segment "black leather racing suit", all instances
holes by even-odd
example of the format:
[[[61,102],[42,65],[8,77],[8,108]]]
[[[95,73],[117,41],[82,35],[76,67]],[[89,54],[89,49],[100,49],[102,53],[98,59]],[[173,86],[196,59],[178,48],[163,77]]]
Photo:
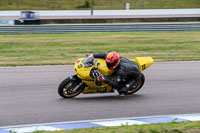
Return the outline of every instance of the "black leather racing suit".
[[[117,68],[115,69],[116,71],[114,78],[116,80],[109,79],[108,77],[104,77],[106,78],[105,82],[112,86],[113,86],[117,89],[120,94],[123,93],[127,93],[129,89],[131,89],[132,86],[135,85],[140,78],[141,76],[141,72],[137,63],[133,61],[127,59],[123,57],[120,57],[120,62]],[[94,58],[100,58],[105,59],[107,57],[107,53],[99,53],[97,54],[93,54]]]

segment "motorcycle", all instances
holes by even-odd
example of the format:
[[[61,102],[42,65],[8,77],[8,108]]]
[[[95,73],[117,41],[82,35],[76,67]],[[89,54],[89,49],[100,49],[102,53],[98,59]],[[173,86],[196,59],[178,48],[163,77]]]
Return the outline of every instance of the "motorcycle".
[[[71,75],[69,76],[61,82],[58,88],[58,93],[61,97],[66,98],[72,98],[80,94],[81,93],[85,94],[96,93],[114,93],[115,89],[115,88],[103,82],[97,82],[96,78],[91,78],[102,74],[114,80],[113,75],[115,71],[113,70],[108,69],[106,62],[104,59],[98,59],[94,64],[93,61],[89,63],[86,60],[86,58],[79,58],[75,63],[74,69],[76,73],[75,75]],[[154,61],[152,57],[138,57],[129,60],[136,62],[137,63],[139,67],[141,72],[152,65]],[[138,82],[128,90],[128,94],[132,94],[137,92],[137,91],[141,89],[145,81],[145,77],[143,73],[142,74],[142,75]]]

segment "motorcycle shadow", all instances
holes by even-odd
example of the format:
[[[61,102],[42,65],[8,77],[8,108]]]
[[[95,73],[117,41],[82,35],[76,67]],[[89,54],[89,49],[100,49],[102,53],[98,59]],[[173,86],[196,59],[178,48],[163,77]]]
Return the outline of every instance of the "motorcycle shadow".
[[[110,95],[105,95],[101,94],[103,95],[98,94],[100,95],[96,95],[92,94],[94,95],[88,94],[83,94],[74,98],[69,98],[71,99],[69,100],[78,101],[82,101],[95,100],[93,101],[98,100],[135,100],[144,99],[145,97],[144,95],[140,94],[134,94],[123,96],[124,97],[117,95],[119,94],[112,95],[114,94]],[[64,99],[64,100],[68,100],[70,99]]]

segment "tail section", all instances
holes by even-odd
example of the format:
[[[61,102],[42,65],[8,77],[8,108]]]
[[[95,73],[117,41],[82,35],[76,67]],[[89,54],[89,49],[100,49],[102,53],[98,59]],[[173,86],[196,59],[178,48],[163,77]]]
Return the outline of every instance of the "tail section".
[[[131,60],[136,62],[139,66],[140,70],[143,71],[154,63],[154,61],[152,57],[137,57],[133,59],[131,59]]]

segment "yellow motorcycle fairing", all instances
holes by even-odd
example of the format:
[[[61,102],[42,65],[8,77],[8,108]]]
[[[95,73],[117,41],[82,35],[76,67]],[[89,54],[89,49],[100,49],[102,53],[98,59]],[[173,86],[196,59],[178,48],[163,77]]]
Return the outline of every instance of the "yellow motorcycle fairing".
[[[100,84],[102,84],[101,86],[97,86],[95,82],[94,83],[94,79],[90,77],[90,72],[93,67],[97,67],[97,63],[98,63],[98,70],[103,74],[105,74],[105,76],[111,76],[112,72],[113,71],[111,71],[107,68],[105,60],[101,59],[99,59],[96,64],[96,65],[93,65],[89,67],[85,67],[85,65],[82,61],[84,60],[84,58],[80,58],[76,61],[74,69],[76,71],[77,75],[87,86],[83,91],[83,93],[95,93],[99,92],[99,89],[102,88],[106,88],[106,92],[104,93],[109,92],[113,91],[112,90],[112,87],[109,85],[103,82]]]
[[[97,67],[100,72],[104,75],[108,77],[112,75],[114,71],[107,68],[106,61],[103,59],[98,59],[95,65],[93,65],[89,67],[85,67],[85,63],[84,65],[83,60],[86,58],[80,58],[76,61],[74,69],[76,71],[77,75],[87,86],[83,91],[83,93],[87,94],[88,93],[98,93],[100,88],[106,88],[106,92],[104,93],[112,92],[112,88],[111,86],[107,84],[102,82],[102,84],[101,86],[97,86],[95,82],[94,83],[94,79],[90,77],[90,72],[93,67]],[[145,70],[147,68],[152,65],[154,61],[153,61],[152,57],[137,57],[133,59],[131,59],[131,60],[137,63],[141,71]]]
[[[137,62],[135,63],[137,63],[139,67],[141,72],[145,70],[147,68],[151,66],[154,62],[153,58],[151,57],[137,57],[133,59],[130,60]]]

